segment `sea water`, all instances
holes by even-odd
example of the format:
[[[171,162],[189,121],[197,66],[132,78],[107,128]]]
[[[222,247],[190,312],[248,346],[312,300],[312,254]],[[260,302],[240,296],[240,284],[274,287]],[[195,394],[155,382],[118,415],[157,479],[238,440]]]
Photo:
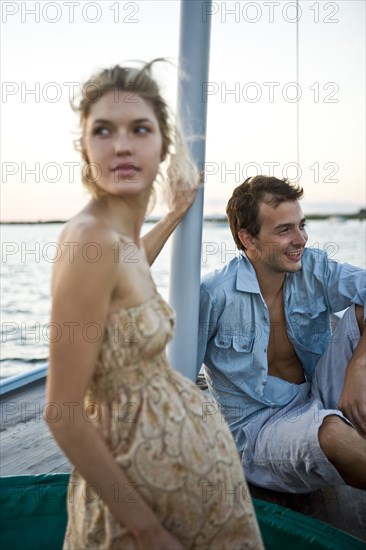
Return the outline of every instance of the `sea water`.
[[[2,335],[0,376],[5,377],[24,372],[47,361],[50,338],[50,285],[52,268],[58,258],[59,251],[57,241],[63,224],[54,224],[5,224],[1,226],[2,253],[1,260],[1,331]],[[347,262],[365,268],[366,220],[334,220],[308,221],[309,246],[325,250],[332,259],[341,262]],[[236,253],[234,244],[227,222],[204,221],[200,271],[204,274],[220,267],[234,257]],[[165,299],[169,298],[170,245],[169,241],[152,267],[152,274],[159,290]],[[97,249],[92,247],[86,253],[90,259],[96,258]],[[143,233],[152,228],[152,223],[145,223]],[[188,250],[181,250],[182,255],[187,254]],[[135,251],[131,245],[131,255]]]

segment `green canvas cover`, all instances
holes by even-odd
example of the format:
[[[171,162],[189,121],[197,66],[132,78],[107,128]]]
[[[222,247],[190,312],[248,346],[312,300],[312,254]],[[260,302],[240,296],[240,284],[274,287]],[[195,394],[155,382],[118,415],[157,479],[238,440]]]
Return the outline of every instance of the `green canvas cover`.
[[[69,474],[52,474],[48,475],[5,477],[1,478],[0,524],[0,550],[61,550],[66,524],[66,497]],[[316,549],[349,550],[365,549],[365,543],[324,523],[274,504],[254,499],[255,509],[266,549],[275,550],[293,549],[300,550]]]

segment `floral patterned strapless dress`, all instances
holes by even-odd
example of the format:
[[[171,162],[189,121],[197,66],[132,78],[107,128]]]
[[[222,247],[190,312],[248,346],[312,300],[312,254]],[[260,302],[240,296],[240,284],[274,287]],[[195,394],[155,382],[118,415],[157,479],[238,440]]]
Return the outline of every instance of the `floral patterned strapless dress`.
[[[189,380],[170,367],[166,357],[165,348],[173,332],[175,313],[157,292],[140,306],[124,308],[109,317],[92,383],[88,391],[85,407],[89,417],[93,408],[96,428],[102,435],[115,459],[130,480],[132,501],[135,489],[144,497],[168,531],[172,533],[187,550],[231,550],[263,548],[253,508],[236,448],[228,428],[213,402]],[[117,521],[104,503],[79,474],[74,470],[70,479],[68,503],[68,523],[63,549],[96,549],[135,550],[137,546],[134,538],[126,526]]]

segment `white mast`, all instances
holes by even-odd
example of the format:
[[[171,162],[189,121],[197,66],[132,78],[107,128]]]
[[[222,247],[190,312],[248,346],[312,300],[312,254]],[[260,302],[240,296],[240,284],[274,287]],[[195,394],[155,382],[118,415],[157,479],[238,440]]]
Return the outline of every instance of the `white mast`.
[[[168,352],[171,365],[192,380],[195,380],[198,336],[199,293],[201,258],[203,203],[203,187],[198,193],[194,204],[174,233],[171,259],[170,302],[176,312],[177,318],[176,331]],[[188,77],[179,80],[178,99],[178,109],[183,133],[187,136],[198,136],[190,146],[192,157],[198,169],[203,169],[205,160],[205,141],[207,110],[206,85],[208,78],[210,35],[212,6],[211,1],[191,0],[181,0],[179,70]]]

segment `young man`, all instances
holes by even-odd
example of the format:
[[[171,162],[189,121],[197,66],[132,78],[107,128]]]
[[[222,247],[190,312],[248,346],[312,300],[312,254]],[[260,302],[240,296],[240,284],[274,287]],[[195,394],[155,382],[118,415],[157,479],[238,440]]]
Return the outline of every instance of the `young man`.
[[[359,268],[330,260],[324,251],[305,247],[307,240],[304,217],[299,202],[303,194],[302,188],[285,181],[264,175],[248,179],[235,189],[226,209],[232,233],[240,254],[222,268],[204,278],[201,287],[198,365],[204,363],[207,382],[233,433],[248,481],[256,485],[286,492],[309,492],[326,485],[346,484],[366,490],[366,334],[364,320],[364,309],[366,298],[366,272]],[[330,314],[348,308],[333,336],[330,325]],[[211,408],[211,414],[219,413]]]

